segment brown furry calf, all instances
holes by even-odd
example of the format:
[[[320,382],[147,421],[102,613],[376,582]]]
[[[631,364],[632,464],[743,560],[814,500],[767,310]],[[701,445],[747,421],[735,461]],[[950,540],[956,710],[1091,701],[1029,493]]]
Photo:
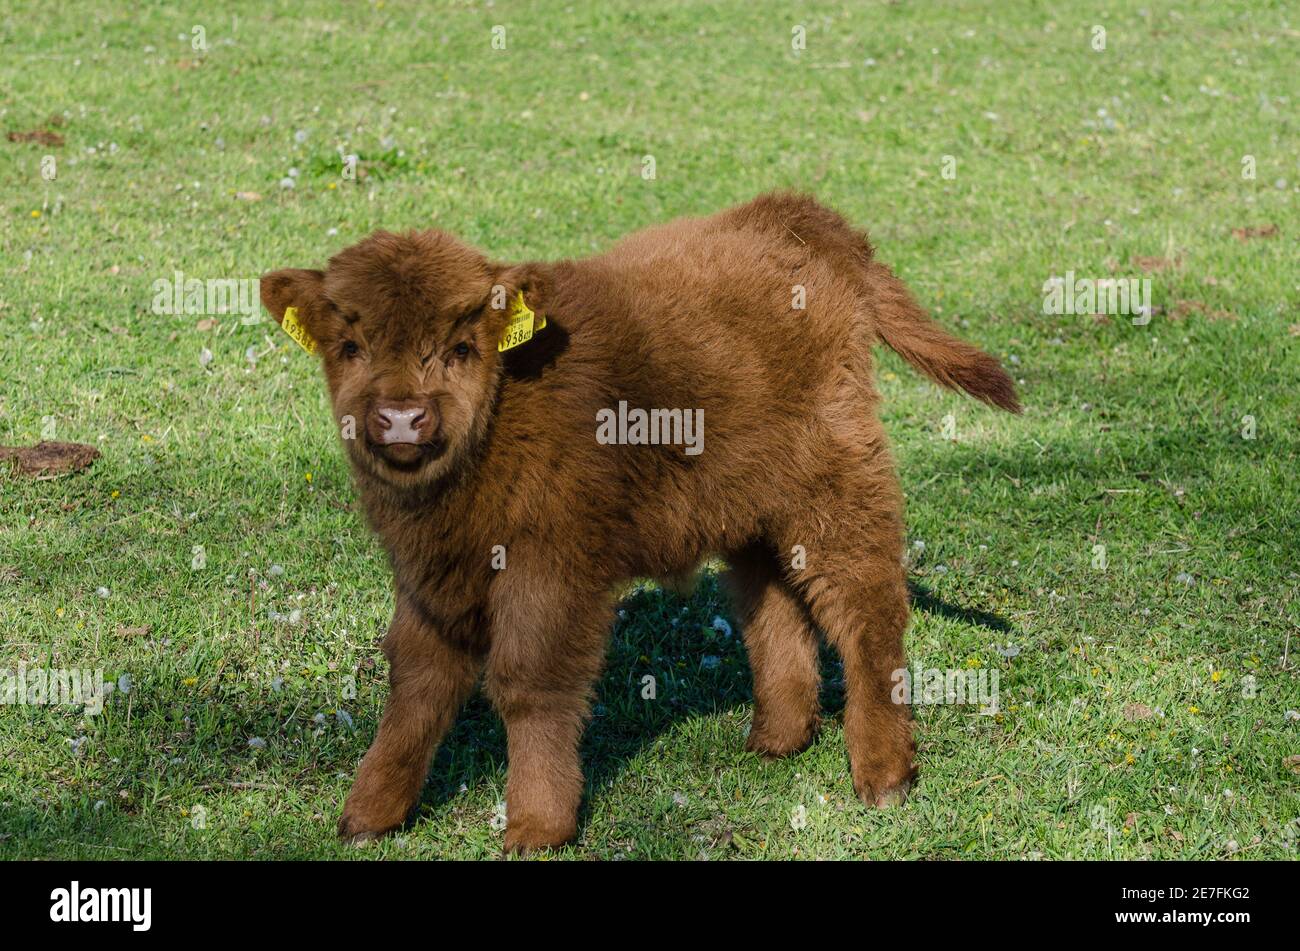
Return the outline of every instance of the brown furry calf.
[[[391,665],[391,693],[374,743],[362,761],[337,831],[357,843],[398,828],[417,802],[434,750],[480,677],[508,733],[507,851],[553,846],[573,838],[583,781],[578,746],[607,644],[616,586],[627,579],[688,573],[709,552],[727,558],[754,680],[755,710],[746,748],[769,757],[795,753],[811,742],[818,724],[818,630],[842,656],[846,687],[844,728],[855,790],[866,803],[881,806],[903,799],[914,776],[911,713],[891,700],[892,672],[903,667],[908,600],[902,565],[902,498],[876,407],[871,346],[880,339],[933,380],[1013,412],[1019,410],[1012,383],[995,360],[932,324],[860,232],[810,198],[778,193],[706,218],[680,220],[633,235],[588,260],[510,265],[494,262],[446,233],[376,234],[332,257],[327,270],[280,269],[260,281],[266,308],[314,338],[368,520],[390,554],[397,608],[383,646]]]

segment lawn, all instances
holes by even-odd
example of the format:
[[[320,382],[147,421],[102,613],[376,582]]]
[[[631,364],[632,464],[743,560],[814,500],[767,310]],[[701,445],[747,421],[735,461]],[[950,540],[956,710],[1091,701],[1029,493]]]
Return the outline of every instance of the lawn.
[[[753,700],[744,649],[713,567],[688,600],[643,582],[625,593],[584,754],[589,782],[578,841],[553,858],[1287,858],[1300,840],[1300,567],[1300,332],[1297,240],[1300,234],[1299,20],[1284,2],[947,3],[619,2],[299,2],[292,14],[245,1],[204,7],[75,0],[57,8],[6,0],[0,19],[0,133],[0,255],[0,445],[58,439],[93,444],[103,455],[86,471],[41,480],[0,470],[0,667],[100,668],[119,688],[96,717],[74,706],[0,705],[0,858],[494,858],[501,852],[505,733],[486,702],[474,700],[436,758],[419,815],[407,831],[363,852],[336,844],[333,826],[388,689],[379,640],[393,605],[385,557],[365,530],[313,362],[273,325],[228,314],[155,313],[157,280],[253,278],[277,266],[312,266],[376,228],[445,227],[501,258],[583,256],[646,224],[718,209],[779,186],[808,190],[858,223],[941,322],[1000,357],[1021,383],[1024,416],[1000,414],[928,384],[892,355],[880,355],[883,411],[908,497],[909,563],[916,599],[908,653],[925,668],[998,671],[998,713],[946,704],[916,706],[921,781],[903,808],[867,811],[854,799],[840,727],[841,690],[834,655],[825,655],[825,730],[806,754],[769,764],[742,751]],[[1044,313],[1044,283],[1065,275],[1150,279],[1150,318]],[[645,674],[658,680],[656,700],[641,699]]]

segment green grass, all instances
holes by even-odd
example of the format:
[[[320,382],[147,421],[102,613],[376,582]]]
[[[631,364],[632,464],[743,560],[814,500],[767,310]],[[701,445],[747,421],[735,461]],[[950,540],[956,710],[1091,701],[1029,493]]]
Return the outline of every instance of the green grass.
[[[503,838],[491,825],[505,777],[504,732],[487,705],[476,699],[439,753],[417,822],[366,853],[337,846],[332,827],[387,694],[378,642],[392,606],[385,560],[364,527],[312,362],[272,326],[151,314],[152,282],[173,276],[252,278],[275,266],[312,266],[377,227],[445,226],[501,258],[577,256],[675,214],[709,212],[775,187],[806,188],[860,224],[938,318],[1007,361],[1023,384],[1024,417],[1000,415],[925,383],[892,356],[881,357],[884,412],[906,487],[916,603],[908,650],[925,667],[999,669],[1002,712],[981,717],[972,706],[918,707],[921,782],[903,809],[869,812],[854,800],[841,736],[835,658],[826,657],[826,730],[810,751],[770,764],[741,751],[752,700],[743,646],[711,629],[730,610],[711,573],[689,602],[644,586],[627,594],[584,752],[589,784],[579,840],[561,858],[1283,858],[1296,854],[1300,688],[1297,682],[1300,372],[1295,54],[1300,28],[1282,2],[1043,4],[986,0],[953,4],[684,2],[299,4],[295,17],[242,1],[192,13],[168,4],[100,2],[0,9],[0,132],[37,130],[62,115],[63,148],[0,140],[0,444],[34,443],[52,416],[56,438],[94,443],[104,454],[88,472],[44,481],[0,475],[0,663],[100,668],[135,682],[96,718],[66,707],[0,706],[0,857],[489,858]],[[1042,283],[1055,274],[1142,276],[1135,255],[1179,262],[1151,276],[1156,313],[1150,324],[1042,313]],[[339,151],[361,156],[364,181],[340,178]],[[1266,224],[1277,236],[1238,241],[1231,229]],[[642,675],[658,678],[658,700],[639,699]],[[205,26],[208,51],[190,49],[193,25]],[[1106,26],[1106,51],[1090,48],[1092,25]],[[490,48],[495,24],[507,26],[507,51]],[[793,26],[806,25],[807,50],[791,50]],[[53,182],[39,174],[43,154],[59,161]],[[1242,156],[1255,156],[1257,178],[1242,179]],[[956,179],[940,175],[944,155],[957,158]]]

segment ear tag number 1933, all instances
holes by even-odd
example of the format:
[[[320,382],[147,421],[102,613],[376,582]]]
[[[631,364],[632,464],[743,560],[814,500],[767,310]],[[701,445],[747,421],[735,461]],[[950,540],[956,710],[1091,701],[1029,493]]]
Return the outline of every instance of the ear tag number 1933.
[[[511,302],[508,317],[508,322],[502,338],[498,345],[498,351],[502,352],[528,342],[538,330],[542,329],[547,325],[546,316],[535,314],[525,303],[522,292],[518,292]]]

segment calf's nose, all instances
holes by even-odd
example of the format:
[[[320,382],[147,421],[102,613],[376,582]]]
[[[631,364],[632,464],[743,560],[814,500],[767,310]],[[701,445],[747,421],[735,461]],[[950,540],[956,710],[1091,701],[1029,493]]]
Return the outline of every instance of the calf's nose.
[[[413,408],[378,408],[375,412],[381,442],[385,444],[417,443],[421,442],[420,427],[427,417],[424,408],[415,407]]]

